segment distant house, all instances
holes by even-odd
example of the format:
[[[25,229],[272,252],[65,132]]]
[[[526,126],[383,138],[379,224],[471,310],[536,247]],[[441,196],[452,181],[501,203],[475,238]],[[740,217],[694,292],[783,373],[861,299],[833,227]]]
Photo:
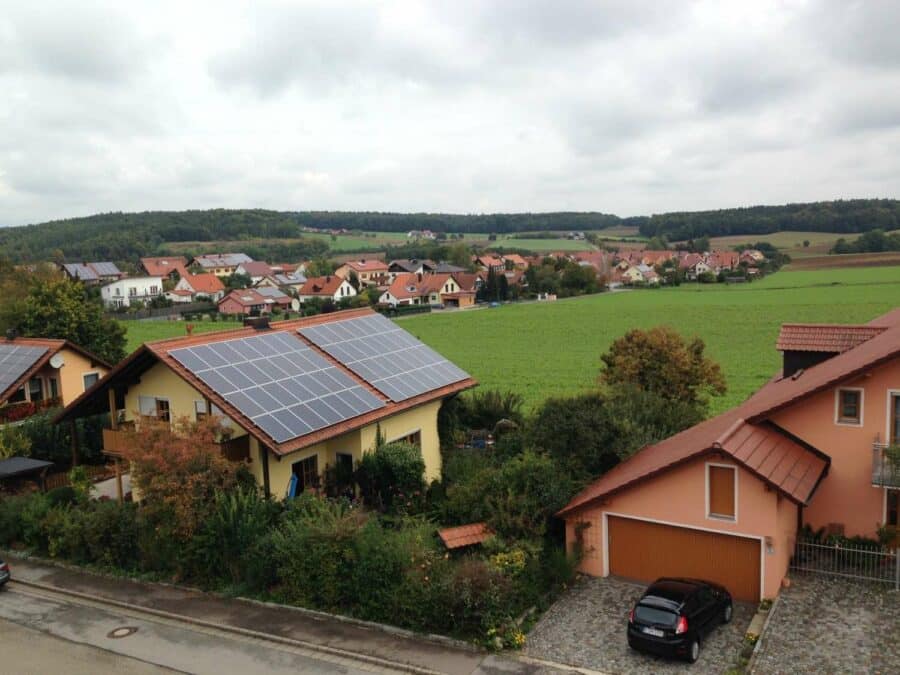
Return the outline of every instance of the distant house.
[[[142,269],[146,272],[147,276],[157,276],[174,280],[188,275],[187,266],[187,260],[181,256],[173,257],[145,257],[140,259]]]
[[[405,305],[429,305],[450,304],[456,306],[466,306],[474,304],[474,292],[462,290],[452,274],[435,274],[431,275],[415,274],[401,274],[396,277],[389,287],[379,298],[379,303],[392,306]]]
[[[765,256],[761,251],[754,249],[748,249],[741,252],[739,261],[745,263],[752,267],[753,267],[765,261]]]
[[[209,254],[196,256],[191,264],[203,272],[212,273],[219,277],[231,276],[241,264],[252,262],[252,258],[243,253],[227,253],[223,254]]]
[[[61,265],[64,274],[70,279],[83,282],[89,285],[96,285],[107,282],[114,281],[121,279],[125,276],[113,262],[84,262],[82,263],[65,263]]]
[[[165,295],[176,302],[194,302],[206,299],[216,303],[225,295],[225,287],[221,280],[214,274],[210,273],[194,274],[187,274],[181,277],[173,290]],[[189,299],[184,300],[185,296]]]
[[[109,308],[116,308],[129,307],[136,302],[147,303],[163,295],[162,277],[129,277],[108,284],[101,287],[101,298],[105,306]]]
[[[302,286],[298,292],[300,302],[306,302],[315,298],[326,299],[331,299],[334,303],[346,298],[355,297],[357,293],[353,286],[346,280],[333,274],[328,276],[309,278],[306,283]]]
[[[467,271],[466,268],[461,267],[445,262],[441,262],[436,265],[433,272],[437,274],[450,274],[463,273]]]
[[[257,288],[267,287],[278,288],[284,292],[288,293],[299,294],[299,291],[308,279],[301,273],[290,272],[288,273],[275,273],[267,276],[260,280],[256,285]]]
[[[269,310],[276,308],[284,311],[292,309],[299,309],[299,301],[293,298],[277,288],[265,286],[254,288],[255,291],[265,298]]]
[[[485,275],[480,272],[475,273],[456,273],[452,276],[459,286],[461,291],[470,291],[474,294],[483,287],[485,282]]]
[[[713,251],[707,258],[707,264],[717,273],[721,271],[728,271],[736,269],[740,262],[740,254],[734,251]]]
[[[505,269],[505,264],[502,257],[491,255],[482,255],[478,256],[473,256],[473,262],[480,267],[486,272],[493,270],[496,273],[502,273]]]
[[[266,301],[266,298],[254,289],[238,289],[232,291],[219,300],[217,307],[219,312],[223,314],[246,314],[257,313],[262,314],[267,313],[269,305]]]
[[[529,263],[525,258],[518,254],[510,253],[512,254],[505,254],[502,258],[505,265],[511,265],[514,269],[525,270],[529,267]]]
[[[0,388],[0,425],[20,421],[44,409],[71,403],[109,371],[111,365],[75,344],[65,340],[15,337],[0,340],[0,361],[3,365],[4,376]]]
[[[249,277],[251,281],[251,285],[255,285],[265,277],[273,274],[273,270],[267,263],[260,261],[250,261],[239,264],[236,268],[234,273],[243,276]]]
[[[422,274],[434,272],[437,266],[435,262],[427,259],[423,260],[413,259],[406,259],[402,260],[394,260],[389,263],[389,271],[390,281],[393,281],[397,274]]]
[[[377,285],[387,280],[389,273],[389,267],[385,262],[375,259],[361,259],[346,262],[335,270],[335,275],[349,280],[351,273],[355,273],[360,283],[365,286],[373,285]]]

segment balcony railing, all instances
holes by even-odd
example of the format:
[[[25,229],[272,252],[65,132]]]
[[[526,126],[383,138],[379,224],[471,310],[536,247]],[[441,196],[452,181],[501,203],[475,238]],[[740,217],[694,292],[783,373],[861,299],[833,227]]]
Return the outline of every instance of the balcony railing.
[[[59,396],[38,401],[21,401],[0,406],[0,425],[17,422],[28,418],[38,413],[51,408],[62,406]]]
[[[893,451],[885,444],[877,442],[873,444],[873,459],[872,484],[878,487],[895,488],[900,489],[900,451]]]
[[[111,455],[122,455],[128,448],[128,435],[133,431],[133,423],[125,422],[122,428],[115,430],[107,428],[102,429],[103,447],[104,452]],[[246,461],[249,457],[249,436],[245,435],[234,439],[224,440],[218,443],[223,456],[232,461]]]

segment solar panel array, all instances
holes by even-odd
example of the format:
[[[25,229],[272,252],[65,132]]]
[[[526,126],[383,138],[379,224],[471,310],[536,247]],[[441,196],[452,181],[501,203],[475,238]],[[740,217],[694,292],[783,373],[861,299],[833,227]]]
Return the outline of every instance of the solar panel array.
[[[402,401],[468,378],[468,374],[450,362],[388,319],[378,314],[297,329],[299,333],[368,382],[394,401]]]
[[[276,442],[281,443],[385,406],[384,402],[291,333],[278,332],[171,350],[170,355],[258,426]]]
[[[90,267],[100,276],[113,276],[121,274],[121,272],[115,264],[111,262],[95,262],[89,263]]]
[[[48,347],[19,345],[14,343],[0,343],[0,392],[4,391],[14,383],[48,351]]]

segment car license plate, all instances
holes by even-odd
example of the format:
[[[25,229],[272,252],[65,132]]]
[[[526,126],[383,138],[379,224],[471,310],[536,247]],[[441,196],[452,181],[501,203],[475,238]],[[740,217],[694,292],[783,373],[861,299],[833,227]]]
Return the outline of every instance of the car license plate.
[[[661,630],[649,627],[645,627],[641,630],[646,634],[656,637],[664,637],[664,632]]]

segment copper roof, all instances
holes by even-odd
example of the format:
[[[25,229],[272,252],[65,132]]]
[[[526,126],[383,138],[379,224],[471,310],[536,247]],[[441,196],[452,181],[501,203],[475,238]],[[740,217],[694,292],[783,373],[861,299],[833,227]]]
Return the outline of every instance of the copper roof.
[[[145,343],[114,369],[64,409],[53,421],[57,422],[103,412],[109,408],[104,392],[120,378],[127,383],[153,365],[161,361],[224,412],[224,414],[278,455],[287,454],[373,423],[379,420],[426,403],[437,400],[475,386],[477,382],[471,377],[399,402],[386,399],[384,407],[278,444],[247,417],[171,356],[169,352],[181,348],[261,334],[257,329],[248,326],[236,329],[191,335]],[[373,309],[363,308],[271,323],[269,331],[283,331],[304,342],[358,383],[384,400],[384,396],[369,383],[300,335],[296,329],[373,314]]]
[[[883,332],[884,327],[868,325],[812,324],[783,324],[777,341],[776,348],[781,351],[805,351],[839,353],[846,351]]]
[[[438,534],[447,549],[454,549],[481,543],[490,537],[493,533],[484,522],[480,522],[461,526],[447,528],[439,530]]]

